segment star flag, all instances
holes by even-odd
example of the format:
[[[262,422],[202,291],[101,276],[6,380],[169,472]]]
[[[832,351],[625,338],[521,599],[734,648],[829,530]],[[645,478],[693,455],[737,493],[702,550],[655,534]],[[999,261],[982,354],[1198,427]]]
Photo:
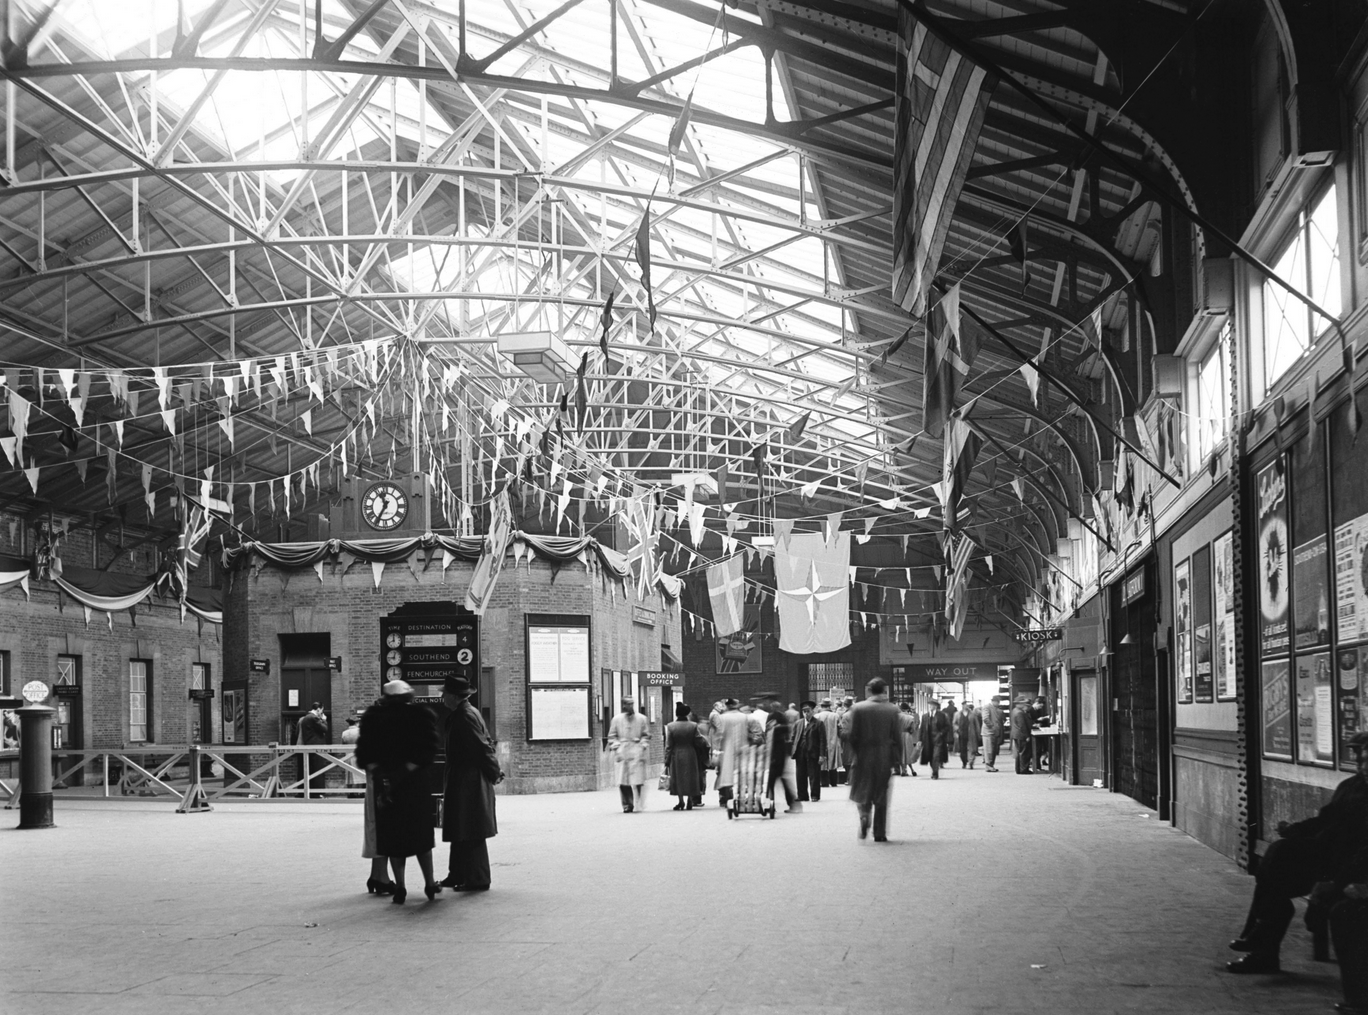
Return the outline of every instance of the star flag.
[[[744,627],[744,584],[743,559],[739,554],[728,559],[712,565],[707,570],[707,584],[717,637],[727,637]]]
[[[797,654],[807,654],[835,651],[850,645],[849,618],[850,531],[842,531],[828,542],[823,533],[794,533],[785,541],[775,541],[776,602],[780,625],[780,649]]]

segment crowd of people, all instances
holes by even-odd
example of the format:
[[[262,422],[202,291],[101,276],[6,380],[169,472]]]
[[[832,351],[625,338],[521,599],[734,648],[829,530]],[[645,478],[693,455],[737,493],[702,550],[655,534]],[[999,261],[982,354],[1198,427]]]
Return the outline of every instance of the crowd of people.
[[[821,800],[822,789],[851,784],[860,738],[852,731],[861,708],[852,697],[814,699],[784,707],[775,694],[760,694],[747,706],[732,698],[716,701],[705,720],[682,701],[662,733],[664,766],[658,787],[677,799],[673,810],[692,810],[703,806],[709,771],[715,772],[713,786],[723,807],[732,800],[745,750],[764,745],[769,759],[764,795],[773,800],[776,788],[783,788],[787,813],[800,813],[803,803]],[[889,704],[896,732],[887,760],[890,775],[917,776],[917,764],[928,766],[933,780],[955,754],[964,769],[975,769],[981,756],[986,771],[997,773],[996,760],[1009,735],[1018,775],[1048,770],[1049,758],[1034,730],[1052,723],[1044,697],[1019,696],[1009,712],[1005,712],[997,695],[983,703],[931,700],[921,715],[907,702],[891,705],[884,682],[882,703]],[[623,813],[643,810],[649,755],[649,723],[631,698],[624,698],[608,729],[608,748],[613,751]]]

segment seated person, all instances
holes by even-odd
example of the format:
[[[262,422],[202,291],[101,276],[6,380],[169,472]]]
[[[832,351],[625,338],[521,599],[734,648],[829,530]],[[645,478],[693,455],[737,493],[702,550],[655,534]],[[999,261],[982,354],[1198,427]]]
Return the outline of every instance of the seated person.
[[[1365,845],[1342,872],[1338,885],[1340,899],[1332,907],[1329,914],[1329,927],[1341,973],[1344,1001],[1335,1005],[1337,1010],[1348,1015],[1368,1015],[1368,845]]]
[[[1359,732],[1347,744],[1355,754],[1357,773],[1339,784],[1329,802],[1315,816],[1294,824],[1278,823],[1279,840],[1273,843],[1258,864],[1254,894],[1244,930],[1230,945],[1233,950],[1247,952],[1243,958],[1226,963],[1228,971],[1238,974],[1280,972],[1279,947],[1295,912],[1292,898],[1308,894],[1319,881],[1342,881],[1361,850],[1368,846],[1368,732]]]

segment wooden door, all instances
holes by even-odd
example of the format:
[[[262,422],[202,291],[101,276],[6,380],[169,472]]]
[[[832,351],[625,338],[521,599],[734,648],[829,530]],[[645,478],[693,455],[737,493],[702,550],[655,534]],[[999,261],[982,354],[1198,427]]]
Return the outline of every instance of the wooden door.
[[[1072,711],[1071,721],[1075,733],[1074,738],[1076,754],[1074,770],[1076,774],[1075,784],[1089,786],[1103,777],[1103,770],[1099,732],[1099,681],[1095,672],[1079,671],[1073,675]]]

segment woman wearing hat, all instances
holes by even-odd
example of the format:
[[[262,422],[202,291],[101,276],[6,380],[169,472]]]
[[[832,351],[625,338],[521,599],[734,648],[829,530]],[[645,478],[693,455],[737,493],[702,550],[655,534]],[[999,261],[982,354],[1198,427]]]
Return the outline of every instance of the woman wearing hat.
[[[424,877],[424,891],[430,901],[441,891],[433,877],[431,852],[434,844],[433,814],[428,772],[436,753],[436,727],[430,710],[415,704],[412,686],[400,679],[384,684],[381,703],[365,712],[356,753],[357,761],[368,771],[368,781],[375,785],[376,813],[376,854],[389,857],[394,881],[393,903],[402,904],[406,901],[405,870],[407,857],[416,855]]]
[[[668,791],[679,800],[673,809],[679,811],[693,808],[701,803],[704,786],[706,761],[709,751],[707,742],[699,730],[698,724],[689,720],[690,710],[686,703],[680,702],[675,705],[675,720],[665,727],[665,765],[668,776]]]

